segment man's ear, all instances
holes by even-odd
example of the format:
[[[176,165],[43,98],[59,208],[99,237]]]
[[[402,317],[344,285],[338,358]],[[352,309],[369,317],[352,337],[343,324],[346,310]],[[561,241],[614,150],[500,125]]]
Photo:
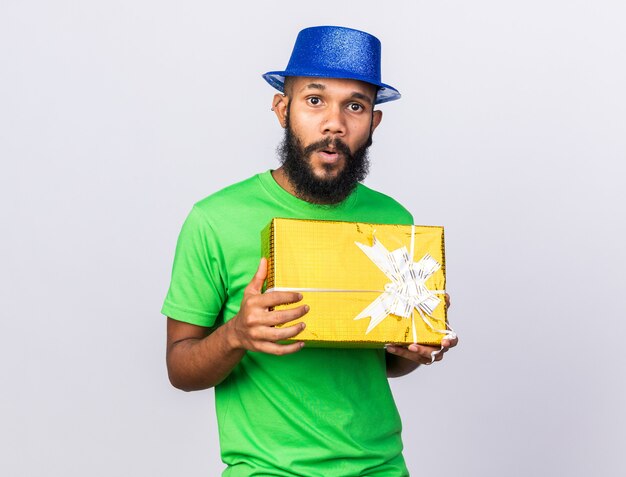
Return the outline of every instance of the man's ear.
[[[382,119],[383,114],[381,110],[375,110],[374,112],[373,110],[372,124],[371,131],[373,134],[373,131],[377,128],[380,123]]]
[[[272,101],[272,108],[281,126],[285,129],[286,125],[287,105],[289,100],[287,96],[283,94],[275,94]]]

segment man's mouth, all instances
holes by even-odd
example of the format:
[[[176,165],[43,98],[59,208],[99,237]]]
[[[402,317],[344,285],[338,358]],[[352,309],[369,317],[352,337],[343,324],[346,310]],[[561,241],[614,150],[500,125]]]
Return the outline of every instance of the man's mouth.
[[[328,148],[317,151],[319,154],[325,162],[334,162],[338,160],[340,156],[340,153],[336,150],[332,148]]]

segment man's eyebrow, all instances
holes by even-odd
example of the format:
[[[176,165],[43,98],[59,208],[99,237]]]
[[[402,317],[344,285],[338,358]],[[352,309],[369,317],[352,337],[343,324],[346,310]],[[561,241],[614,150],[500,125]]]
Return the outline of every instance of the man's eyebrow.
[[[353,92],[351,97],[356,99],[360,99],[364,101],[366,101],[371,104],[373,104],[374,100],[369,96],[362,93],[357,92]]]
[[[373,105],[374,101],[373,98],[365,94],[356,91],[351,94],[351,98],[359,99],[367,102]],[[309,89],[325,90],[326,88],[325,84],[315,83],[309,83],[300,90],[303,91]]]
[[[322,84],[318,83],[312,83],[308,84],[301,89],[301,91],[304,91],[306,89],[315,89],[322,90],[326,89],[326,86]]]

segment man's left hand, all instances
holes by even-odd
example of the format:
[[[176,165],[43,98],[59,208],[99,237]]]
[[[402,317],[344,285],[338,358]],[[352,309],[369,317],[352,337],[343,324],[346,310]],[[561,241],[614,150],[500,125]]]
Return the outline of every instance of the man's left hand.
[[[445,353],[451,348],[458,344],[458,338],[456,338],[449,340],[444,339],[442,342],[441,347],[437,347],[415,344],[410,344],[407,348],[399,346],[387,346],[386,350],[389,353],[409,360],[415,363],[429,365],[432,361],[432,353],[436,353],[434,361],[441,361]]]
[[[399,376],[405,374],[413,369],[419,364],[430,365],[433,361],[433,356],[435,361],[441,361],[448,350],[458,344],[458,336],[451,339],[442,339],[441,347],[437,347],[415,344],[411,344],[407,347],[395,345],[388,345],[385,350],[390,354],[403,358],[412,362],[414,366],[404,366],[400,363],[396,361],[391,367],[397,369],[390,369],[388,361],[388,374],[391,376]],[[447,293],[445,296],[445,304],[447,310],[450,305],[450,298]]]

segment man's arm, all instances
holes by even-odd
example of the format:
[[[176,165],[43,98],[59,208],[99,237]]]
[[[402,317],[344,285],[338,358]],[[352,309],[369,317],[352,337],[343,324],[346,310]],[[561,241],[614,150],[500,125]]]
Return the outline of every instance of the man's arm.
[[[289,310],[269,311],[271,307],[298,302],[302,299],[302,294],[291,292],[275,292],[263,294],[261,290],[267,274],[267,261],[262,259],[256,274],[246,288],[240,309],[237,315],[223,325],[214,330],[181,322],[168,317],[166,359],[169,378],[173,386],[186,391],[206,389],[214,386],[223,381],[244,356],[247,350],[258,351],[278,355],[294,353],[302,349],[304,342],[298,342],[285,345],[276,343],[276,341],[292,338],[304,329],[304,322],[283,328],[275,328],[276,325],[283,324],[301,317],[308,312],[308,305],[302,305]]]
[[[388,377],[398,377],[403,376],[415,370],[421,364],[429,365],[432,361],[432,353],[437,353],[435,356],[435,361],[440,361],[448,350],[458,344],[458,337],[452,339],[446,339],[442,340],[441,348],[415,344],[412,344],[407,347],[397,346],[387,346],[386,351],[386,371]],[[447,293],[445,296],[445,306],[447,310],[450,306],[450,298]]]

